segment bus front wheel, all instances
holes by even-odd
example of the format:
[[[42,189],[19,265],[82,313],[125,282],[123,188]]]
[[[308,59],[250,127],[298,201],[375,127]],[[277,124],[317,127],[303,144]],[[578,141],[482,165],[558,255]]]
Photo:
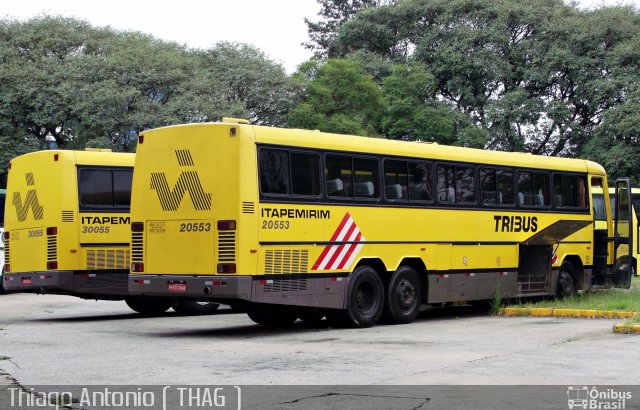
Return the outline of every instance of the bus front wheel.
[[[364,328],[373,326],[378,322],[383,313],[384,299],[384,286],[376,270],[369,266],[365,265],[357,268],[353,273],[350,279],[347,294],[347,308],[343,310],[329,310],[327,314],[329,320],[333,325]]]
[[[167,311],[172,305],[173,301],[168,299],[144,297],[132,297],[125,299],[126,304],[133,310],[145,316],[155,316],[160,315]]]
[[[413,321],[419,313],[421,305],[421,293],[420,278],[414,269],[408,266],[401,266],[395,271],[390,280],[386,293],[386,297],[384,311],[384,317],[388,322],[396,324],[405,324]]]
[[[575,268],[570,262],[566,261],[562,263],[562,264],[558,273],[558,278],[557,282],[556,295],[557,298],[562,298],[567,297],[573,295],[577,293],[574,281]]]

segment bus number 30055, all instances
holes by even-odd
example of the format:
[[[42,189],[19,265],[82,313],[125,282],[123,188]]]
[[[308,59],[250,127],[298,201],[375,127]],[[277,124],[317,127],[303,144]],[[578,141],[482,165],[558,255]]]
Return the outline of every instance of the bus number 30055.
[[[209,232],[211,229],[211,223],[181,223],[180,226],[180,232]]]

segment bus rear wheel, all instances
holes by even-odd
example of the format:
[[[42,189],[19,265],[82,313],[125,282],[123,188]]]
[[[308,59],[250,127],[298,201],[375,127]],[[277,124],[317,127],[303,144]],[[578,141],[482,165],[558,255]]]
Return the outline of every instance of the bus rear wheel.
[[[293,307],[280,305],[262,304],[257,303],[247,306],[247,314],[251,320],[260,325],[279,327],[284,327],[289,326],[298,319],[298,311]]]
[[[145,316],[155,316],[160,315],[167,311],[172,305],[173,301],[169,299],[146,297],[130,297],[125,299],[126,304],[133,310]]]
[[[577,291],[575,286],[574,279],[575,269],[572,263],[566,261],[562,263],[562,264],[558,273],[558,278],[557,282],[556,295],[557,298],[562,298],[574,295],[578,292]]]
[[[365,265],[357,268],[353,273],[350,279],[347,295],[347,308],[344,310],[338,310],[332,309],[327,311],[327,316],[331,324],[335,326],[357,327],[362,328],[370,327],[376,324],[382,315],[384,303],[384,286],[377,271],[369,266]]]
[[[395,324],[405,324],[413,321],[419,313],[421,305],[421,284],[419,276],[414,269],[408,266],[402,266],[395,271],[390,280],[387,288],[384,311],[384,317],[387,322]]]
[[[174,311],[181,315],[202,315],[211,314],[217,311],[219,304],[211,302],[196,301],[188,300],[179,300],[173,307]]]

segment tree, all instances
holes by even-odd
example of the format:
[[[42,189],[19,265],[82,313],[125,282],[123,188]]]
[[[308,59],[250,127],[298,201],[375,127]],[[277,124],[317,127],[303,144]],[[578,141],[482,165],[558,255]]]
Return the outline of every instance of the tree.
[[[487,148],[508,150],[527,150],[534,153],[553,155],[577,155],[592,137],[605,111],[623,102],[629,85],[638,82],[637,70],[624,69],[622,53],[626,61],[633,60],[633,48],[628,45],[638,37],[640,24],[637,11],[630,7],[603,8],[592,11],[582,11],[559,0],[541,0],[534,2],[521,2],[513,0],[407,0],[364,9],[337,24],[329,42],[315,45],[340,56],[348,56],[354,53],[374,53],[394,63],[412,64],[418,62],[424,64],[434,76],[437,90],[436,98],[447,102],[488,133]]]
[[[384,101],[380,89],[371,77],[363,74],[356,62],[351,60],[338,60],[330,59],[326,61],[311,60],[303,65],[295,76],[304,89],[301,103],[289,113],[289,125],[295,127],[317,129],[328,132],[374,136],[384,107]]]

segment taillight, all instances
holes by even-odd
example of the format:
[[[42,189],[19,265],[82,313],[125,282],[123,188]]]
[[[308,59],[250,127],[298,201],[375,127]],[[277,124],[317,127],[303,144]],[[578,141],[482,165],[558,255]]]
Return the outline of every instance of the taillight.
[[[143,232],[144,230],[144,223],[142,222],[135,222],[131,223],[131,231],[134,232]]]
[[[138,139],[138,143],[141,144],[144,142],[144,134],[139,134]]]
[[[232,274],[236,273],[236,264],[234,263],[219,263],[217,266],[217,273],[227,273]]]
[[[5,273],[9,273],[10,271],[10,266],[9,264],[5,264],[4,267],[4,271]]]
[[[3,240],[8,241],[10,238],[10,233],[8,231],[4,231],[2,236],[3,238]]]
[[[217,229],[220,230],[235,230],[236,228],[236,221],[234,220],[221,220],[217,222]]]
[[[58,269],[58,262],[56,261],[48,261],[47,264],[47,269],[49,270],[53,270]]]
[[[57,235],[57,227],[48,227],[46,230],[46,234],[49,236],[53,236]]]
[[[131,271],[134,272],[143,272],[144,270],[144,263],[138,262],[136,262],[131,264]]]

